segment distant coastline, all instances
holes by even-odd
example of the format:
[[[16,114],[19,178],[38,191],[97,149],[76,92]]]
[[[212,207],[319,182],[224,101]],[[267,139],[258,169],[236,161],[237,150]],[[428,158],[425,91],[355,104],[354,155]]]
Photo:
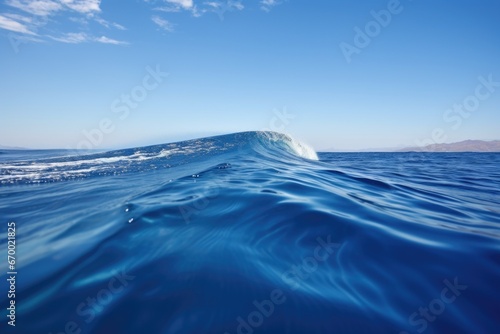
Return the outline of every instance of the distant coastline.
[[[500,152],[500,140],[487,141],[477,140],[466,140],[464,141],[452,143],[434,144],[423,147],[410,147],[398,150],[397,152],[459,152]]]
[[[8,146],[0,145],[0,150],[29,150],[29,148],[19,147]]]
[[[341,150],[333,148],[329,149],[319,150],[320,152],[353,153],[360,153],[364,152],[368,153],[383,152],[479,152],[500,152],[500,140],[485,141],[481,140],[467,140],[453,143],[434,144],[421,147],[416,146],[414,147],[395,148],[397,147],[387,148],[375,148],[351,150]]]

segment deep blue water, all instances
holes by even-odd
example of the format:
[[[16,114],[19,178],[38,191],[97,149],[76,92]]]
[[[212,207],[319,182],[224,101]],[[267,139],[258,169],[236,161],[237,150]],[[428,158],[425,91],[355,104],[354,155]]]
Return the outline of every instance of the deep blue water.
[[[16,328],[7,325],[8,286],[4,278],[0,285],[1,333],[271,333],[499,333],[500,318],[500,154],[460,153],[320,153],[318,161],[313,150],[279,134],[250,132],[176,143],[80,156],[64,156],[73,152],[34,152],[0,151],[0,274],[7,276],[7,222],[16,223]]]

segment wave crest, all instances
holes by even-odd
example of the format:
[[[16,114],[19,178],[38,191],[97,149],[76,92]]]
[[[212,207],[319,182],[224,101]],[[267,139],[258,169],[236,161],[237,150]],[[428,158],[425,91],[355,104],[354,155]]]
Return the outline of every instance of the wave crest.
[[[190,164],[193,169],[199,168],[208,161],[216,163],[231,160],[238,161],[250,157],[259,157],[287,160],[286,153],[291,154],[297,157],[313,160],[319,160],[316,152],[310,147],[294,139],[289,135],[273,132],[243,132],[197,139],[173,143],[134,148],[87,155],[81,155],[47,158],[28,161],[8,161],[0,162],[0,184],[15,184],[20,182],[31,183],[41,183],[84,178],[85,177],[112,175],[137,172],[142,172],[152,169],[163,169],[183,165]]]

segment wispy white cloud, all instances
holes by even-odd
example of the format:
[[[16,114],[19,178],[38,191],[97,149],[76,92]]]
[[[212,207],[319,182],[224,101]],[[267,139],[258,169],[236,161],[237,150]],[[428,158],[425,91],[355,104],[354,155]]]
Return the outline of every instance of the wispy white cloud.
[[[114,28],[120,30],[125,30],[127,29],[123,26],[117,23],[108,21],[103,19],[99,17],[96,17],[95,20],[97,22],[103,26],[107,28]]]
[[[204,2],[204,4],[210,7],[215,8],[219,8],[222,4],[221,2],[213,1],[206,1],[208,2]]]
[[[8,13],[4,13],[3,16],[7,17],[13,20],[18,22],[22,22],[26,24],[32,24],[33,22],[33,18],[28,16],[25,16],[17,14]]]
[[[84,26],[88,26],[91,21],[94,21],[103,26],[106,28],[110,29],[127,30],[127,28],[122,25],[115,22],[110,21],[106,20],[101,17],[97,15],[95,16],[90,17],[84,16],[72,16],[67,19],[71,21]]]
[[[238,10],[243,10],[244,8],[244,6],[241,1],[228,1],[228,3],[230,7],[235,9]]]
[[[84,32],[54,33],[53,29],[49,36],[43,28],[47,23],[56,21],[59,15],[68,13],[72,16],[68,19],[80,25],[85,25],[88,30],[88,23],[93,21],[107,28],[112,28],[120,30],[126,30],[125,27],[117,23],[106,20],[99,15],[101,0],[6,0],[5,4],[11,7],[15,12],[0,14],[0,29],[3,29],[15,32],[19,34],[16,38],[21,39],[22,35],[31,36],[30,40],[41,42],[48,39],[64,43],[79,44],[79,43],[92,42],[117,45],[125,45],[129,43],[104,36],[96,37]]]
[[[0,15],[0,28],[11,31],[19,33],[31,35],[35,35],[35,33],[31,31],[30,30],[25,24],[21,23],[10,18],[2,15]]]
[[[53,14],[58,11],[64,9],[60,2],[56,1],[48,0],[6,0],[6,5],[13,7],[33,15],[40,16],[45,16]]]
[[[261,0],[260,3],[261,7],[260,8],[265,11],[268,12],[274,7],[282,3],[278,0]]]
[[[203,3],[205,5],[210,8],[217,9],[221,9],[230,10],[228,9],[243,10],[244,6],[241,0],[227,0],[225,1],[207,1]]]
[[[101,0],[6,0],[4,4],[36,16],[46,16],[53,15],[59,12],[67,10],[76,12],[82,14],[92,15],[101,11],[100,6]]]
[[[161,11],[169,13],[177,13],[181,11],[181,7],[165,6],[161,6],[163,7],[155,7],[154,10],[159,11]]]
[[[193,5],[193,0],[166,0],[166,2],[175,5],[173,6],[178,6],[183,8],[185,9],[189,9],[193,8],[194,4]]]
[[[62,3],[67,7],[77,12],[86,14],[89,13],[99,12],[101,11],[100,6],[101,0],[58,0]]]
[[[121,41],[109,38],[105,36],[102,36],[98,38],[93,39],[97,42],[106,44],[121,45],[127,45],[130,43],[123,41]]]
[[[205,11],[212,12],[216,13],[222,21],[224,18],[224,14],[229,11],[240,11],[244,9],[245,8],[241,0],[228,0],[224,1],[207,1],[203,3],[206,7]]]
[[[174,25],[167,20],[164,19],[156,15],[155,15],[151,18],[154,23],[163,30],[168,32],[172,32],[174,29]]]
[[[202,15],[204,11],[200,11],[196,5],[194,4],[193,0],[164,0],[165,5],[153,8],[154,10],[166,12],[170,13],[174,13],[183,11],[187,11],[191,13],[194,17],[198,17]],[[151,1],[145,0],[147,3]]]
[[[89,36],[85,33],[81,32],[79,33],[67,33],[59,37],[49,36],[53,40],[65,43],[77,44],[87,42],[90,40]]]
[[[37,43],[42,43],[46,42],[45,40],[40,38],[36,35],[20,34],[13,34],[8,36],[8,38],[11,42],[16,44],[21,43],[30,43],[28,42]]]
[[[89,42],[96,42],[105,44],[122,45],[127,45],[130,43],[123,41],[121,41],[109,38],[105,36],[97,37],[88,34],[83,32],[77,33],[67,33],[60,36],[48,36],[52,39],[59,42],[73,44],[77,44]]]
[[[163,0],[164,5],[152,8],[157,11],[161,11],[169,13],[190,12],[193,17],[200,17],[207,13],[217,13],[222,20],[223,18],[223,13],[230,11],[240,11],[245,8],[242,0],[224,0],[200,1],[196,4],[191,0]],[[153,2],[150,0],[143,0],[148,3]]]

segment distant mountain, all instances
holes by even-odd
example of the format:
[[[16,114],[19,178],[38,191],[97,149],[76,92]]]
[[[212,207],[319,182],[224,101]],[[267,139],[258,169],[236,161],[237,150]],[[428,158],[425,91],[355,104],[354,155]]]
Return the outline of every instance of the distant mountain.
[[[16,147],[8,146],[0,145],[0,149],[9,150],[26,150],[27,148],[20,147]]]
[[[396,152],[408,152],[412,151],[423,152],[500,152],[500,140],[489,141],[475,140],[467,140],[459,142],[444,144],[434,144],[423,147],[410,147],[398,150]]]

